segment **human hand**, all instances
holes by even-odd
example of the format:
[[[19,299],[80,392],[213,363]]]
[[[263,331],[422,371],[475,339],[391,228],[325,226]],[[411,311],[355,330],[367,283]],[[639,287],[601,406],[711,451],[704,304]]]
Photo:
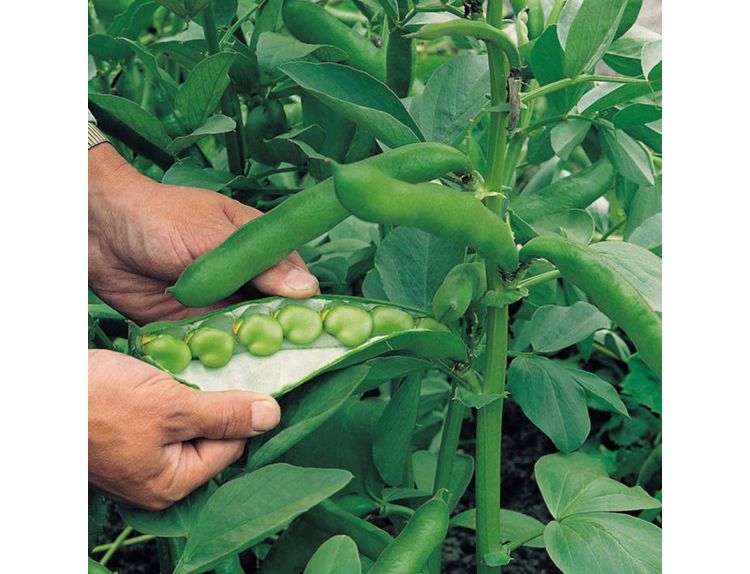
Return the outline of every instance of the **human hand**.
[[[136,321],[177,320],[204,312],[210,308],[193,309],[184,307],[165,289],[174,283],[187,265],[194,259],[217,246],[237,228],[263,213],[218,193],[200,189],[160,184],[140,174],[121,157],[111,145],[103,144],[89,150],[89,286],[103,300]],[[319,292],[318,282],[308,271],[301,257],[295,252],[252,280],[253,286],[265,293],[294,298],[307,298]],[[224,307],[228,302],[219,302],[211,308]]]
[[[161,510],[186,496],[241,456],[247,437],[253,437],[276,426],[280,418],[279,405],[270,397],[245,391],[200,392],[177,382],[166,373],[146,363],[125,355],[105,350],[89,350],[89,482],[112,498],[150,510]]]

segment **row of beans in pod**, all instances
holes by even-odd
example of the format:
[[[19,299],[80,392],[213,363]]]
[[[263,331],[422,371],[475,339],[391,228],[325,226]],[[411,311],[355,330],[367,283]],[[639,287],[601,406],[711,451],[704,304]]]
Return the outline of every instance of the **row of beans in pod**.
[[[344,347],[357,347],[372,338],[412,329],[449,330],[445,326],[429,317],[414,318],[411,314],[399,308],[381,305],[370,308],[351,302],[331,302],[320,310],[299,303],[288,303],[274,310],[250,306],[238,319],[229,314],[213,315],[210,319],[183,333],[167,332],[143,334],[141,340],[143,353],[168,371],[176,374],[186,369],[194,358],[207,368],[220,368],[228,364],[235,353],[246,350],[254,356],[265,357],[278,353],[286,341],[292,345],[307,346],[314,344],[324,332],[332,336]]]

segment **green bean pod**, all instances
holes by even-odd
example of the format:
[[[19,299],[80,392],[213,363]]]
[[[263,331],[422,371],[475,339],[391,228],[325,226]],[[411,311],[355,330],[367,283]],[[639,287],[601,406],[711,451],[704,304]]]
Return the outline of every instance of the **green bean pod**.
[[[352,66],[368,73],[382,81],[386,79],[384,54],[367,39],[327,12],[323,7],[308,0],[285,0],[282,10],[282,17],[286,26],[293,35],[302,42],[314,44],[332,45],[346,52],[347,56],[346,62]]]
[[[465,314],[471,304],[480,298],[487,288],[485,266],[481,263],[474,262],[460,264],[451,269],[433,297],[433,313],[438,321],[442,323],[448,323],[457,320]]]
[[[564,278],[588,294],[597,306],[602,311],[621,327],[634,343],[642,359],[657,375],[661,376],[662,360],[662,322],[660,318],[634,286],[618,271],[606,263],[598,253],[591,248],[560,237],[542,236],[531,240],[521,249],[521,256],[523,260],[539,257],[546,259],[556,266]]]
[[[292,196],[263,216],[256,218],[239,228],[215,249],[197,258],[185,269],[174,286],[169,289],[183,305],[194,307],[209,305],[230,295],[251,279],[280,261],[300,246],[326,232],[345,219],[350,214],[340,203],[335,193],[332,179],[327,179]],[[443,144],[431,143],[420,143],[403,146],[364,160],[355,165],[373,165],[391,176],[412,182],[427,181],[453,171],[472,169],[468,158],[456,149]]]
[[[518,49],[509,36],[497,28],[483,21],[473,20],[455,19],[450,21],[425,25],[417,32],[408,36],[428,40],[436,39],[445,36],[473,36],[496,47],[507,56],[511,68],[521,69],[521,59]]]
[[[584,209],[612,188],[615,173],[610,161],[602,159],[591,166],[530,193],[522,193],[512,204],[513,212],[523,219],[530,222],[541,217],[565,211],[571,209]]]
[[[498,264],[507,272],[515,270],[518,264],[518,252],[509,225],[488,209],[472,194],[460,192],[445,186],[432,183],[413,185],[388,176],[378,169],[367,165],[336,165],[334,169],[334,184],[339,200],[351,213],[366,221],[411,226],[474,248],[482,256]]]
[[[446,535],[449,523],[449,510],[447,504],[440,498],[433,498],[419,507],[400,534],[380,555],[368,574],[418,574],[434,550],[439,547]]]

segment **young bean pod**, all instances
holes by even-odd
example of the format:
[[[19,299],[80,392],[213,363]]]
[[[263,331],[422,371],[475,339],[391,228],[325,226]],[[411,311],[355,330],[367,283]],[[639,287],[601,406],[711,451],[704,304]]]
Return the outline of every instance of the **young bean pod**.
[[[440,498],[433,498],[418,508],[398,537],[382,552],[368,574],[418,574],[432,553],[443,541],[447,532],[449,521],[449,510],[447,504]]]
[[[332,179],[327,179],[292,196],[263,216],[255,218],[232,233],[221,245],[194,260],[183,272],[174,286],[169,289],[183,305],[194,307],[212,304],[230,295],[252,278],[271,267],[302,245],[326,232],[345,219],[350,214],[340,203],[335,193]],[[454,171],[469,171],[471,166],[468,158],[456,149],[443,144],[422,143],[403,146],[351,165],[372,165],[392,176],[411,182],[427,181]]]
[[[197,358],[204,366],[211,368],[217,368],[222,367],[228,364],[232,357],[234,349],[234,339],[231,334],[219,329],[211,327],[202,327],[189,335],[188,344],[193,356]]]
[[[465,314],[471,304],[480,298],[487,288],[486,283],[486,274],[484,265],[479,262],[459,264],[449,271],[441,285],[437,290],[433,298],[433,313],[438,321],[445,323],[456,321]]]
[[[445,186],[431,183],[413,185],[388,176],[376,168],[366,165],[336,165],[334,169],[334,183],[337,195],[342,204],[353,214],[366,221],[411,226],[474,248],[482,256],[498,264],[507,272],[515,270],[518,264],[518,252],[509,225],[489,210],[471,194],[463,193]]]
[[[530,240],[521,251],[521,255],[524,260],[539,257],[546,259],[556,266],[564,278],[591,296],[594,303],[627,333],[635,345],[642,359],[657,375],[661,376],[662,356],[662,321],[643,297],[620,273],[606,263],[597,252],[589,247],[560,237],[550,236],[543,236]]]

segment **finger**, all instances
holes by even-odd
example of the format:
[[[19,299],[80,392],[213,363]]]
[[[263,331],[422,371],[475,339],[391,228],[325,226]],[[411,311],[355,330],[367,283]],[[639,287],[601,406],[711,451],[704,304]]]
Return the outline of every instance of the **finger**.
[[[317,279],[304,268],[294,264],[287,258],[254,278],[252,282],[255,287],[264,293],[292,298],[307,298],[319,293],[319,284]]]
[[[187,440],[198,437],[213,439],[237,439],[257,436],[275,427],[280,419],[280,409],[278,403],[269,396],[247,391],[198,391],[184,386],[184,390],[179,399],[182,403],[167,435],[168,441]]]
[[[222,440],[199,439],[195,441],[182,443],[176,469],[170,486],[169,499],[180,500],[205,483],[235,461],[242,455],[246,441],[244,439]]]

